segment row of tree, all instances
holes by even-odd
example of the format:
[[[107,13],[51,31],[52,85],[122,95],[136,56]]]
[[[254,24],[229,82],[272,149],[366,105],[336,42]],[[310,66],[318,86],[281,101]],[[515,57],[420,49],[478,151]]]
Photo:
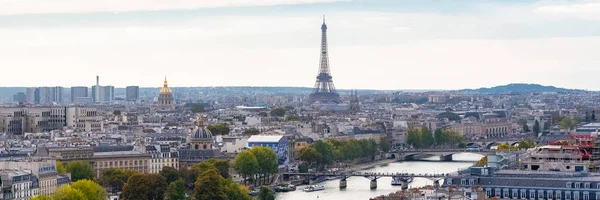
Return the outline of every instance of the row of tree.
[[[115,169],[113,168],[102,171],[102,176],[97,183],[93,182],[94,174],[92,168],[88,163],[80,161],[75,161],[71,162],[65,167],[59,162],[57,162],[57,170],[59,173],[70,172],[72,176],[72,181],[89,184],[90,182],[97,185],[103,192],[105,187],[112,193],[122,192],[121,197],[128,200],[181,200],[186,199],[186,189],[193,191],[193,196],[195,200],[222,199],[231,199],[250,200],[249,192],[248,188],[241,186],[233,181],[230,177],[229,172],[229,162],[225,160],[218,160],[213,158],[207,161],[201,162],[195,165],[190,170],[182,166],[180,170],[170,167],[164,167],[160,174],[156,174],[140,173],[133,170]],[[80,199],[76,190],[80,190],[85,195],[97,194],[90,189],[81,189],[74,184],[71,188],[60,189],[70,193],[68,198],[62,198],[62,193],[50,196],[41,196],[36,198],[43,199]],[[106,191],[102,194],[98,194],[102,199],[106,199]],[[87,186],[84,188],[89,188],[92,186]],[[94,199],[86,197],[85,199]]]
[[[277,173],[278,169],[278,160],[277,156],[274,151],[268,147],[256,146],[248,150],[243,151],[239,153],[236,157],[234,161],[233,167],[244,180],[244,184],[246,184],[249,178],[253,180],[254,184],[265,184],[270,183],[270,179],[273,175]]]
[[[463,146],[464,144],[463,137],[457,132],[453,130],[447,129],[437,129],[432,133],[431,129],[425,128],[417,129],[410,127],[409,128],[405,139],[407,144],[408,144],[415,148],[420,148],[443,147],[447,147],[451,148]]]
[[[358,140],[352,139],[347,141],[330,140],[325,142],[326,141],[319,140],[312,144],[311,146],[300,149],[299,156],[301,160],[308,164],[308,168],[324,169],[327,165],[344,161],[361,161],[374,160],[379,150],[380,151],[389,151],[389,143],[386,139],[382,139],[378,145],[373,139],[364,139]]]

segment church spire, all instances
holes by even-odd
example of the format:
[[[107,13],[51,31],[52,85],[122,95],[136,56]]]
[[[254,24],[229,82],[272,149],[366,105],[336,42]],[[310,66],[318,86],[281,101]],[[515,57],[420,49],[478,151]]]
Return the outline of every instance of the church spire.
[[[164,87],[168,87],[167,76],[165,76],[164,83],[163,87],[164,85]]]

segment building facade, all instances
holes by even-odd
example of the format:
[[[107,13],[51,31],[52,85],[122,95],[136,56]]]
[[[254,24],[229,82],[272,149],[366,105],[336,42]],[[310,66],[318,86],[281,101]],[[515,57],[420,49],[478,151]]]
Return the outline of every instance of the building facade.
[[[43,104],[55,104],[53,103],[59,104],[63,102],[63,88],[61,87],[39,87],[38,89],[39,97],[39,101],[36,103]]]
[[[88,98],[88,88],[86,87],[80,86],[76,86],[78,87],[71,87],[71,102],[73,103],[78,102],[78,99],[84,98],[84,99]]]
[[[279,165],[287,165],[289,161],[289,149],[288,145],[289,145],[287,137],[280,135],[252,135],[248,140],[248,148],[251,148],[255,146],[259,146],[268,147],[274,150],[278,157],[278,161]]]
[[[33,176],[37,177],[39,184],[39,194],[53,194],[57,187],[57,183],[58,175],[56,168],[56,160],[51,158],[39,157],[31,158],[26,158],[8,158],[0,160],[0,169],[17,169],[30,170]]]
[[[2,187],[1,199],[27,200],[34,196],[39,194],[39,182],[37,182],[37,178],[31,173],[25,170],[5,169],[0,170],[0,180]]]
[[[20,92],[13,95],[13,102],[22,103],[26,102],[27,98],[26,99],[26,94],[22,92]]]
[[[126,100],[129,101],[137,101],[139,98],[139,86],[127,86],[126,89]]]
[[[169,145],[148,145],[144,147],[146,151],[151,157],[150,162],[149,173],[159,173],[165,167],[171,167],[179,170],[179,153],[176,149],[172,149]]]
[[[73,107],[67,107],[66,110],[67,115],[66,116],[66,126],[73,128],[77,131],[102,131],[102,125],[101,116],[95,108]]]
[[[88,147],[80,147],[76,148],[52,148],[47,151],[49,155],[61,161],[65,166],[69,162],[79,160],[90,163],[90,164],[96,175],[96,178],[101,178],[103,171],[111,168],[133,170],[143,173],[149,173],[150,159],[151,159],[150,155],[142,152],[135,151],[131,148],[111,147],[103,147],[95,149]]]
[[[443,186],[448,187],[449,185],[458,187],[462,190],[466,191],[468,197],[475,188],[483,190],[487,198],[506,199],[546,199],[587,200],[600,199],[600,178],[599,174],[568,172],[536,171],[502,170],[496,171],[490,167],[470,168],[470,173],[446,178]]]

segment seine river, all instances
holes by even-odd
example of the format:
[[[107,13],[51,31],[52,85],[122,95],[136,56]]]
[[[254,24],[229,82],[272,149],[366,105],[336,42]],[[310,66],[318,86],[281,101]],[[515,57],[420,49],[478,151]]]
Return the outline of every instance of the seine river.
[[[314,192],[303,192],[302,189],[305,186],[299,186],[296,191],[285,193],[276,193],[276,200],[311,200],[315,199],[336,200],[367,200],[372,197],[401,190],[400,186],[391,186],[391,178],[385,177],[378,179],[378,188],[374,190],[369,189],[370,183],[369,179],[362,177],[350,177],[347,182],[348,186],[345,190],[339,190],[339,180],[333,180],[322,183],[326,188],[326,190]],[[371,172],[392,172],[415,173],[448,173],[453,172],[470,167],[475,162],[479,160],[482,156],[477,154],[465,153],[461,153],[453,156],[454,162],[409,161],[407,162],[398,162],[365,170]],[[427,179],[416,178],[408,187],[418,187],[426,185],[433,185],[433,182]],[[438,158],[431,158],[432,161]]]

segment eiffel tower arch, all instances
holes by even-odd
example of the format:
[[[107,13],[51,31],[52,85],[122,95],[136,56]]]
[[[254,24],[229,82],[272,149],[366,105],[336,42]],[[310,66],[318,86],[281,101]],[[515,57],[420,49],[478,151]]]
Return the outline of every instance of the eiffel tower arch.
[[[341,101],[340,97],[335,88],[330,70],[328,54],[327,35],[327,26],[325,22],[325,18],[323,18],[323,23],[321,27],[322,32],[321,43],[320,59],[319,70],[314,87],[313,92],[309,97],[310,103],[317,103],[315,102],[324,103],[340,103]]]

